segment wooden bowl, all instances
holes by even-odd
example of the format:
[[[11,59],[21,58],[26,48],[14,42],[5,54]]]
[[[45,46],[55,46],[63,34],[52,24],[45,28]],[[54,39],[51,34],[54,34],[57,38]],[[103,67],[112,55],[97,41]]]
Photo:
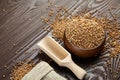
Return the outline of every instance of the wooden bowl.
[[[82,49],[76,46],[75,46],[67,40],[65,33],[64,34],[64,38],[63,39],[65,47],[69,52],[75,55],[80,57],[81,58],[88,58],[97,56],[101,51],[103,51],[104,46],[106,38],[106,35],[105,35],[103,40],[100,45],[94,48],[90,49]]]

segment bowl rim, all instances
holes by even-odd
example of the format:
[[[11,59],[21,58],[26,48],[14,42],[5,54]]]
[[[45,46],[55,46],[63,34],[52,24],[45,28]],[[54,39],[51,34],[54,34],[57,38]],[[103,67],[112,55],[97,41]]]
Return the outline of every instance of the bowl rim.
[[[94,50],[98,48],[104,44],[105,44],[106,38],[106,33],[104,29],[103,28],[104,32],[104,37],[100,44],[97,46],[93,48],[86,49],[78,47],[69,42],[69,41],[66,36],[66,28],[65,30],[63,40],[63,41],[66,40],[71,46],[76,48],[77,49],[87,51]]]

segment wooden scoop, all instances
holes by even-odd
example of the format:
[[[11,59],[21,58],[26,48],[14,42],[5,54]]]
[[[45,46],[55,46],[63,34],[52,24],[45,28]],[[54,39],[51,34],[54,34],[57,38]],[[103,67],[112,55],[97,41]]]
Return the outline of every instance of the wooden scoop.
[[[55,40],[48,36],[47,36],[44,38],[39,42],[38,43],[37,45],[39,46],[41,50],[42,50],[50,57],[58,64],[61,66],[63,66],[69,68],[78,78],[79,79],[83,79],[83,78],[86,73],[86,71],[78,66],[73,62],[71,58],[71,54],[67,51],[55,41]]]

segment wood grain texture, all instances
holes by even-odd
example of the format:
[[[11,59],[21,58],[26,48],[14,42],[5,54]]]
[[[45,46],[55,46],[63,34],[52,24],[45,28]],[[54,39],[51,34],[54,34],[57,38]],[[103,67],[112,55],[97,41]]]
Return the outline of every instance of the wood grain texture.
[[[41,20],[41,16],[46,17],[48,17],[49,9],[50,4],[48,4],[48,0],[0,0],[0,80],[9,80],[9,76],[10,72],[3,67],[7,64],[12,65],[12,61],[15,59],[20,60],[24,60],[32,55],[33,60],[34,58],[34,56],[38,54],[37,53],[33,55],[32,53],[28,54],[27,56],[23,54],[23,53],[38,41],[41,39],[48,33],[45,29],[49,29],[49,25],[42,22]],[[62,6],[67,7],[69,11],[68,12],[72,14],[76,14],[83,10],[84,9],[88,8],[90,11],[94,16],[98,14],[98,13],[94,11],[99,10],[99,12],[109,16],[111,18],[110,14],[108,13],[108,9],[113,8],[112,13],[117,15],[119,18],[120,14],[120,0],[53,0],[51,1],[55,3],[54,5],[58,6]],[[7,76],[4,78],[1,76],[5,74]],[[71,80],[76,80],[76,77],[75,79],[71,78],[68,79]],[[39,57],[43,60],[44,57]]]
[[[48,16],[49,9],[48,11],[46,8],[51,5],[48,2],[48,0],[0,0],[0,79],[9,80],[10,73],[9,70],[4,69],[4,65],[8,64],[13,61],[16,57],[18,57],[23,54],[23,52],[29,48],[32,45],[37,41],[35,40],[40,40],[44,35],[48,33],[48,32],[45,31],[46,28],[48,28],[47,24],[43,23],[41,20],[41,16],[46,17]],[[64,1],[58,0],[59,1],[53,0],[51,1],[55,3],[55,5],[57,5],[64,6],[68,8],[71,8],[76,2],[77,1],[68,0]],[[5,73],[6,77],[4,78],[2,78],[2,74],[3,76]]]
[[[0,57],[1,61],[5,62],[12,58],[14,55],[15,57],[15,52],[22,48],[23,47],[28,44],[34,39],[37,34],[41,32],[42,28],[45,27],[46,24],[42,23],[41,18],[41,16],[47,16],[48,11],[46,9],[48,5],[47,0],[23,0],[19,1],[9,0],[3,0],[5,1],[1,1],[1,5],[0,7],[2,11],[1,11],[0,24],[0,49],[1,55]],[[68,2],[69,1],[64,1],[64,3],[63,4],[60,0],[58,3],[63,5],[64,6],[69,3]],[[5,54],[11,54],[6,58]],[[0,63],[0,65],[3,65],[1,62]],[[17,46],[12,46],[15,44]],[[71,4],[73,3],[69,2]],[[69,4],[68,6],[70,6]]]

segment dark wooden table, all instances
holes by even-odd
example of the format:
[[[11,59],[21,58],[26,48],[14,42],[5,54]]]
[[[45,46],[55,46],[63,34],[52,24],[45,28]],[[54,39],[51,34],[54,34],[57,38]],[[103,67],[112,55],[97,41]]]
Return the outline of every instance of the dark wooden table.
[[[48,32],[44,30],[49,29],[49,28],[48,24],[44,23],[41,21],[41,17],[48,17],[49,10],[50,5],[48,2],[48,0],[0,0],[0,80],[9,80],[9,78],[10,70],[6,70],[4,67],[5,65],[9,66],[13,64],[13,61],[17,59],[20,60],[24,60],[29,56],[33,55],[32,53],[26,56],[27,55],[23,55],[26,51],[46,35]],[[120,0],[51,0],[52,4],[53,2],[55,6],[63,6],[67,8],[68,8],[69,12],[73,14],[75,14],[86,8],[90,8],[90,12],[94,12],[94,11],[98,10],[102,13],[109,15],[108,13],[108,9],[113,8],[117,8],[111,12],[117,14],[117,16],[120,16]],[[4,77],[3,79],[2,75],[6,75],[5,79]],[[92,14],[94,15],[98,14],[96,13]]]

